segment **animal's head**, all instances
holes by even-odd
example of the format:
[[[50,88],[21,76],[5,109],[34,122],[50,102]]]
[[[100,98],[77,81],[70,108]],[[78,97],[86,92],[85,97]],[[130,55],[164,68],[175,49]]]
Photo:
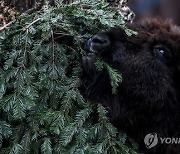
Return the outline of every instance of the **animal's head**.
[[[91,67],[94,62],[96,57],[98,56],[107,61],[110,65],[118,70],[122,74],[123,80],[120,88],[129,93],[136,96],[142,97],[146,97],[146,100],[157,101],[164,100],[168,97],[172,97],[173,100],[179,92],[180,87],[180,29],[169,21],[164,21],[157,19],[151,19],[149,20],[143,21],[138,24],[129,25],[130,28],[138,32],[139,34],[128,37],[123,29],[119,27],[111,29],[110,31],[100,33],[93,36],[86,42],[85,48],[87,52],[87,56],[83,58],[83,64],[87,67]]]

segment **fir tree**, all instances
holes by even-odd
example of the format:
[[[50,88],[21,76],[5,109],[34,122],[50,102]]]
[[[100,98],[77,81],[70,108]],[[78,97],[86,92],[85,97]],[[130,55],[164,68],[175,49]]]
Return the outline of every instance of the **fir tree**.
[[[79,90],[81,82],[78,75],[81,71],[81,58],[84,53],[83,48],[83,43],[93,34],[117,25],[122,25],[130,35],[131,31],[125,28],[125,23],[119,15],[118,11],[114,8],[109,8],[107,3],[97,0],[84,0],[80,1],[76,1],[68,5],[62,5],[60,1],[55,4],[59,7],[53,8],[45,5],[41,11],[34,12],[33,14],[22,14],[12,23],[10,27],[0,33],[0,39],[0,132],[0,154],[19,154],[76,154],[89,154],[100,153],[104,154],[108,153],[117,154],[132,154],[137,152],[137,145],[132,141],[122,132],[118,132],[116,128],[112,126],[107,117],[107,110],[101,105],[93,105],[84,99]],[[99,62],[99,66],[105,67],[110,74],[113,92],[115,92],[117,85],[121,80],[121,76],[109,66],[103,63]],[[94,113],[98,116],[98,120],[94,123],[93,118]]]

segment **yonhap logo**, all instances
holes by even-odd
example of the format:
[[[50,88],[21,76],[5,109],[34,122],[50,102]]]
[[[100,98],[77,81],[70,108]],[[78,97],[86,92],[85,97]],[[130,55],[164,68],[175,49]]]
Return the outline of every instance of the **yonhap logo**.
[[[149,133],[151,134],[147,134],[144,139],[144,142],[147,148],[149,149],[156,146],[158,143],[158,138],[156,133]]]
[[[158,135],[155,133],[149,133],[151,134],[147,134],[144,139],[144,143],[145,143],[147,149],[149,149],[155,147],[158,143],[159,142],[161,144],[180,144],[180,138],[170,137],[166,137],[162,138],[164,137],[159,137],[159,138],[158,140]]]

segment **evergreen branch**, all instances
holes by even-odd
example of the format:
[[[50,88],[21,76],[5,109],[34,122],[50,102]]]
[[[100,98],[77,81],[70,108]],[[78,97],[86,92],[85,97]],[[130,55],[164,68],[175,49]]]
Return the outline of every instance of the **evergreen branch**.
[[[108,142],[109,144],[108,148],[111,148],[112,146],[110,133],[107,131]]]
[[[55,67],[54,69],[55,65],[55,47],[54,36],[53,31],[51,31],[52,41],[52,48],[53,58],[52,62],[53,60],[53,75],[56,73],[54,73],[55,71]],[[55,79],[53,76],[53,80]]]
[[[72,96],[70,94],[66,102],[65,106],[63,110],[63,113],[67,112],[66,111],[67,106]],[[72,88],[71,91],[75,91],[73,90],[75,89],[77,84],[78,84],[79,80],[78,78],[75,83],[74,83]]]
[[[41,150],[42,154],[52,154],[52,150],[51,145],[52,144],[49,138],[45,138],[43,144],[41,146]]]
[[[82,47],[84,43],[89,37],[98,32],[123,23],[121,18],[117,16],[117,10],[113,9],[107,7],[107,3],[105,3],[100,0],[81,0],[69,5],[62,5],[58,8],[54,8],[46,6],[41,10],[32,14],[25,14],[21,15],[11,24],[1,27],[4,32],[0,37],[0,52],[2,60],[0,58],[0,74],[1,78],[0,85],[0,145],[0,153],[9,153],[14,154],[27,153],[43,153],[47,154],[56,153],[61,153],[65,154],[74,153],[112,153],[116,151],[123,153],[132,149],[126,146],[126,142],[122,142],[123,137],[119,137],[116,129],[111,124],[106,114],[107,112],[103,106],[98,106],[96,113],[90,104],[85,101],[79,89],[79,75],[81,72],[81,57]],[[112,80],[112,87],[117,88],[120,81],[120,75],[110,66],[103,64],[101,68],[108,72]],[[3,144],[7,142],[7,146]]]
[[[25,133],[22,139],[21,144],[23,147],[23,154],[29,154],[30,150],[29,148],[30,146],[31,141],[30,138],[30,131],[29,131],[25,132]]]
[[[26,32],[25,39],[26,37],[25,42],[24,51],[23,60],[22,64],[25,70],[25,66],[24,61],[26,57],[27,51],[27,47],[28,39],[28,35],[29,31],[27,27]]]
[[[10,151],[9,154],[21,154],[23,149],[23,148],[20,144],[17,144],[13,145],[13,146]]]

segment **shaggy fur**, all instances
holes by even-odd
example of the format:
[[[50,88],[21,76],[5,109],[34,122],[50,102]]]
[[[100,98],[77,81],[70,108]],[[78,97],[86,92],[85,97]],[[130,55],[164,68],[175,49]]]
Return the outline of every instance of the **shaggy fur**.
[[[92,102],[99,102],[109,108],[109,116],[111,121],[117,128],[126,132],[130,136],[134,138],[140,145],[140,149],[146,153],[167,154],[180,154],[180,144],[159,144],[155,147],[150,149],[145,148],[144,137],[150,133],[157,133],[158,137],[180,137],[180,30],[169,21],[163,21],[159,19],[148,19],[136,24],[129,25],[130,28],[138,32],[138,35],[134,35],[129,38],[124,31],[120,27],[114,28],[109,31],[97,34],[90,39],[86,44],[87,56],[83,57],[84,85],[86,88],[86,92],[85,96]],[[123,81],[118,88],[118,93],[115,95],[112,94],[109,76],[107,71],[97,71],[94,65],[97,55],[103,59],[122,74]]]

